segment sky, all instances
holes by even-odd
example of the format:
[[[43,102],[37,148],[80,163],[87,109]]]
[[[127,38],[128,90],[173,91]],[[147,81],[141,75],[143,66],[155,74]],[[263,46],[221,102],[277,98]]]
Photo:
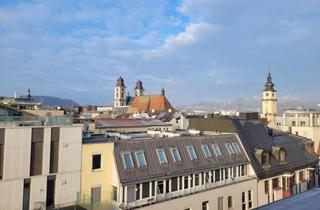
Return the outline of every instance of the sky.
[[[142,80],[146,94],[157,94],[164,86],[168,98],[175,105],[197,104],[203,102],[220,102],[234,99],[260,96],[270,66],[274,82],[281,100],[303,100],[320,99],[320,0],[183,0],[179,1],[169,0],[28,0],[24,1],[12,0],[0,0],[0,68],[1,82],[0,95],[12,96],[16,92],[18,96],[26,93],[27,88],[31,88],[33,95],[46,95],[72,99],[81,104],[111,104],[113,99],[113,90],[117,77],[122,76],[129,92],[133,94],[134,85],[138,79]]]

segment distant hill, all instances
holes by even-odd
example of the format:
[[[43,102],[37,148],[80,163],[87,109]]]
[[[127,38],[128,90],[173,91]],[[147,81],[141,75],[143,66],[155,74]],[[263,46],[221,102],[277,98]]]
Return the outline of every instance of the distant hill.
[[[33,98],[37,99],[42,102],[43,105],[46,106],[69,106],[71,105],[76,106],[80,105],[78,103],[70,99],[66,99],[58,97],[48,96],[33,96]]]

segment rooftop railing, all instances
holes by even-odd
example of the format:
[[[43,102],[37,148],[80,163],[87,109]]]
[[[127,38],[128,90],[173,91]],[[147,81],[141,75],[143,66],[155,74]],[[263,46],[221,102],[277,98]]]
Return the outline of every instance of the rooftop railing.
[[[44,117],[28,116],[0,116],[0,126],[8,127],[12,127],[31,126],[49,126],[68,125],[73,125],[72,120],[70,117],[62,116],[48,116]]]

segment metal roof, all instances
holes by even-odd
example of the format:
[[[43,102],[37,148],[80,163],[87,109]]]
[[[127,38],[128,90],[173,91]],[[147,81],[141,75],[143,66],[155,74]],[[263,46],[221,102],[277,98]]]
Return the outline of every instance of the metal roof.
[[[144,140],[127,141],[121,140],[115,142],[114,153],[120,180],[123,184],[133,184],[143,181],[164,179],[172,177],[207,171],[220,168],[224,168],[228,166],[232,166],[249,163],[249,161],[243,149],[240,144],[236,134],[223,134],[225,135],[197,136],[188,136],[169,138],[143,139]],[[136,168],[127,170],[124,167],[122,154],[130,151],[135,167]],[[147,163],[147,167],[139,168],[137,166],[137,161],[135,155],[135,151],[144,151],[145,156]],[[239,144],[241,150],[241,154],[230,155],[227,150],[225,144],[234,142]],[[157,153],[157,149],[164,149],[168,160],[168,164],[160,164]],[[182,161],[174,162],[170,149],[171,148],[178,148]],[[191,160],[187,150],[186,146],[193,146],[196,152],[198,159],[196,160]],[[212,154],[212,157],[206,158],[203,152],[201,145],[208,145]],[[216,157],[211,144],[218,144],[221,150],[222,156]]]

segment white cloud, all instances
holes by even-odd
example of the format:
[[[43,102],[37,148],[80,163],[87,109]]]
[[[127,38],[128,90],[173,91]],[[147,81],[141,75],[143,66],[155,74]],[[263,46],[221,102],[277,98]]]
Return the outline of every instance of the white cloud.
[[[149,51],[144,54],[148,58],[153,56],[157,56],[166,55],[166,54],[179,49],[180,48],[187,46],[191,46],[202,43],[208,41],[208,39],[212,39],[215,32],[217,32],[217,28],[210,24],[206,23],[192,23],[187,26],[186,27],[184,31],[176,35],[167,37],[164,44],[161,46]]]

